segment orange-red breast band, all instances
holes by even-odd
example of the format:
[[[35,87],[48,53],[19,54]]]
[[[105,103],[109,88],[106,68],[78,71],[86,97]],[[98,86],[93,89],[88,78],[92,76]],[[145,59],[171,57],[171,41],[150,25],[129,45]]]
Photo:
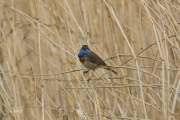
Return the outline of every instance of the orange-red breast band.
[[[84,57],[80,59],[80,61],[82,64],[85,63],[86,57],[84,55]]]

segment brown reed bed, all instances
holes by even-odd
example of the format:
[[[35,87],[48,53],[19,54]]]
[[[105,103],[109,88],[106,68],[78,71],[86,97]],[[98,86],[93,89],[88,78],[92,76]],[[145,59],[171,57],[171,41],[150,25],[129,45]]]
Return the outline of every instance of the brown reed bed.
[[[0,120],[25,120],[53,120],[57,119],[62,120],[154,120],[179,120],[180,118],[180,56],[180,0],[58,0],[0,0],[0,7],[1,24],[0,35],[0,75]],[[79,62],[77,55],[82,45],[89,44],[90,48],[105,60],[108,65],[118,72],[118,76],[102,68],[97,70],[92,80],[89,85],[87,81],[89,74],[83,76],[84,67]]]

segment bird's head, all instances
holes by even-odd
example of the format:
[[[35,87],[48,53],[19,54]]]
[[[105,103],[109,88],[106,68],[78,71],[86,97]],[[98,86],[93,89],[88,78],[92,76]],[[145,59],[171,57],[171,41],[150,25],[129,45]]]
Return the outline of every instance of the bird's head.
[[[81,49],[82,51],[82,49],[86,49],[90,51],[89,47],[87,46],[89,45],[83,45]]]
[[[85,54],[89,52],[90,50],[88,46],[89,45],[83,45],[79,53],[78,52],[78,56],[81,60],[83,58]]]

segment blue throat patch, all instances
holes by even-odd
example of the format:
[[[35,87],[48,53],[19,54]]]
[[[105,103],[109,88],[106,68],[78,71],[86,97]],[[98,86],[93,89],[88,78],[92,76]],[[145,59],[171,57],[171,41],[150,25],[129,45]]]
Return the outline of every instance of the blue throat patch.
[[[78,57],[81,59],[83,58],[85,54],[89,52],[89,50],[87,49],[83,49],[78,53]]]

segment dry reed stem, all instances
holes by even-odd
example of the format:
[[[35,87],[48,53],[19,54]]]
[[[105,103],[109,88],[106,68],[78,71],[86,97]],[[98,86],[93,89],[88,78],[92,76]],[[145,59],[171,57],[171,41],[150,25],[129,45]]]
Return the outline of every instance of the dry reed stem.
[[[38,35],[38,42],[39,40],[38,44],[39,48],[38,46],[39,50],[39,60],[40,70],[40,74],[44,74],[42,72],[42,66],[41,51],[41,40],[40,33],[39,29],[40,31],[39,21],[40,17],[39,19],[38,5],[36,0],[35,0],[36,8],[36,13],[37,21]],[[44,85],[43,76],[40,76],[40,80],[42,81],[41,86],[42,94],[41,92],[41,97],[42,111],[42,120],[44,120],[44,116],[45,118],[44,113]]]

